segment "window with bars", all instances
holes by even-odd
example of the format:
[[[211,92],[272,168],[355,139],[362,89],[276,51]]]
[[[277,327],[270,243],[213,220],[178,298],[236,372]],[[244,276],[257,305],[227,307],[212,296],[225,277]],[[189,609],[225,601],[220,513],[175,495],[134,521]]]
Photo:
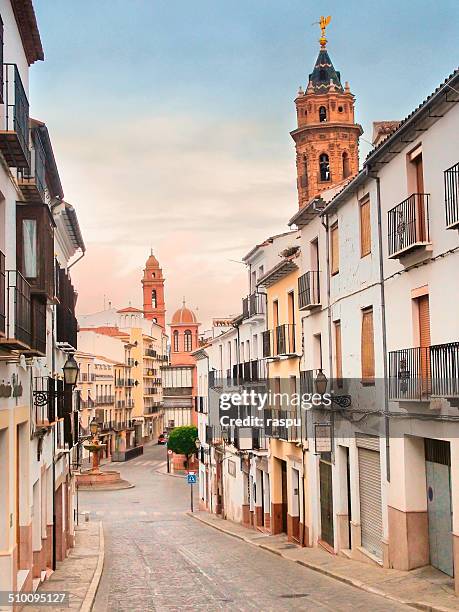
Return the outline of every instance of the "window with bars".
[[[365,257],[367,255],[371,253],[371,234],[370,211],[370,200],[367,198],[360,203],[360,245],[361,257]]]
[[[374,337],[373,314],[373,307],[362,309],[361,351],[362,381],[369,383],[374,381],[375,373]]]

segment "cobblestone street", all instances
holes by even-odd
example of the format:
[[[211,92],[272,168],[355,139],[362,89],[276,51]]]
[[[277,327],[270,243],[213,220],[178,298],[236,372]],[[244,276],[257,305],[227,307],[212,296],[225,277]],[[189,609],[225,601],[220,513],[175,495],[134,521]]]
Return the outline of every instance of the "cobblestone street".
[[[135,484],[135,488],[121,491],[80,492],[80,511],[90,511],[91,520],[102,519],[105,533],[105,566],[93,610],[97,612],[113,611],[178,610],[365,610],[404,610],[408,608],[353,588],[212,529],[186,515],[189,508],[189,487],[184,480],[161,474],[154,470],[165,460],[165,447],[146,446],[145,455],[125,464],[115,464],[124,478]]]

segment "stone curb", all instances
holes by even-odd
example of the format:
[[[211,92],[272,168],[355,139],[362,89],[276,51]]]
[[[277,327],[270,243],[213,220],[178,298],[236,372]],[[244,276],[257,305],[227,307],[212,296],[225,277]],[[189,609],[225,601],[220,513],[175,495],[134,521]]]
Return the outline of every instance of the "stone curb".
[[[105,553],[104,540],[103,525],[101,521],[99,524],[99,552],[98,559],[95,571],[79,612],[90,612],[92,609],[99,585],[103,570]]]
[[[202,523],[226,534],[253,545],[290,561],[297,563],[302,566],[359,589],[375,595],[381,596],[388,600],[420,610],[427,612],[451,612],[455,609],[437,606],[433,606],[428,603],[407,601],[397,597],[388,594],[359,580],[353,579],[335,572],[326,569],[316,564],[307,561],[292,559],[280,551],[261,543],[256,542],[247,537],[230,531],[219,525],[214,524],[191,512],[187,512],[186,514]]]
[[[180,474],[168,473],[167,471],[163,471],[163,469],[166,465],[166,463],[164,463],[161,467],[154,470],[155,472],[161,475],[178,478],[182,478],[183,479],[185,478],[185,474]]]

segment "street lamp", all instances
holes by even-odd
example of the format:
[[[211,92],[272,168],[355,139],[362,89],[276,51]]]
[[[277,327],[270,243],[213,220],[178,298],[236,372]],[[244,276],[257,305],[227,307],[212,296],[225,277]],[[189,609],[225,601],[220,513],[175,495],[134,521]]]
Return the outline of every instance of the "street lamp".
[[[73,354],[70,354],[68,357],[66,362],[63,367],[64,376],[64,380],[65,384],[74,387],[77,382],[79,372],[79,368],[78,364],[75,359]]]
[[[327,387],[328,383],[328,380],[325,374],[323,373],[322,369],[319,369],[316,377],[315,384],[316,392],[322,395],[326,392]]]
[[[315,386],[316,392],[323,396],[327,389],[328,384],[328,380],[326,376],[320,368],[315,380]],[[330,400],[337,405],[342,408],[346,408],[351,406],[352,400],[351,395],[335,395],[332,393],[330,393]]]

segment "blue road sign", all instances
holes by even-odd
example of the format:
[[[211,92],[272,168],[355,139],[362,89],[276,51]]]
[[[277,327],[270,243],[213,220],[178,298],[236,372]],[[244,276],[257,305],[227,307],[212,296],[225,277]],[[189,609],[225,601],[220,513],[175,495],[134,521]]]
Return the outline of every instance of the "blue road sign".
[[[197,482],[197,478],[196,474],[192,474],[190,473],[188,474],[187,475],[187,483],[190,484],[196,484]]]

